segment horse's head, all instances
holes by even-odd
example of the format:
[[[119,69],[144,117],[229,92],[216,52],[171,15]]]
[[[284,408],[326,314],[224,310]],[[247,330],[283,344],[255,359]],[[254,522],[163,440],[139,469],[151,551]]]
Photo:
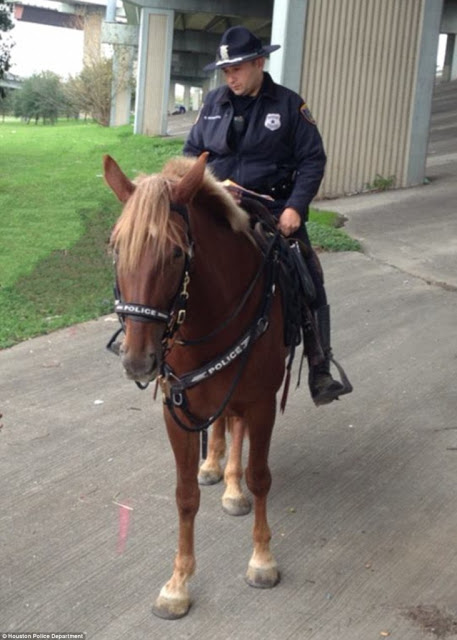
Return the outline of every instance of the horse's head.
[[[121,360],[128,377],[143,383],[153,380],[158,373],[163,355],[164,343],[182,317],[182,304],[187,295],[187,273],[192,249],[190,240],[186,206],[193,198],[203,179],[206,161],[206,154],[191,164],[189,170],[177,181],[161,174],[141,177],[134,182],[130,181],[110,156],[104,157],[104,175],[107,183],[124,206],[123,212],[112,232],[111,243],[115,254],[118,296],[117,311],[124,321],[125,335],[120,351]]]

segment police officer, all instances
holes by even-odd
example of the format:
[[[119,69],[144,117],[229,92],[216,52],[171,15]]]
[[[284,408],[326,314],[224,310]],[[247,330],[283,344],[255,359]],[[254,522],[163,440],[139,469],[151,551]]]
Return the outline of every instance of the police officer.
[[[208,93],[198,118],[191,130],[184,147],[184,154],[199,156],[204,150],[209,152],[208,163],[219,180],[229,179],[246,188],[272,197],[269,208],[278,220],[278,227],[284,236],[299,237],[310,249],[307,264],[316,289],[314,310],[325,358],[324,363],[310,367],[309,383],[312,397],[316,405],[328,404],[353,388],[333,379],[330,370],[330,317],[322,275],[314,259],[305,225],[309,204],[318,191],[323,176],[326,159],[321,137],[307,105],[298,94],[274,82],[264,68],[266,55],[278,49],[280,45],[263,46],[260,40],[246,28],[238,25],[227,30],[222,37],[215,62],[206,66],[205,70],[221,69],[225,76],[226,85]]]

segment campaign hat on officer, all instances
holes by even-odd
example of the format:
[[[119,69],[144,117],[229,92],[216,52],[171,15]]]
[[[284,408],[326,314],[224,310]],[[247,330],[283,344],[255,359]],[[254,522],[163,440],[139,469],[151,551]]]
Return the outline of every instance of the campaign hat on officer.
[[[280,45],[271,45],[263,46],[259,38],[246,28],[241,26],[236,26],[228,29],[222,36],[217,52],[217,60],[205,66],[203,70],[208,71],[229,66],[234,65],[261,57],[265,57],[268,53],[275,51],[280,48]]]

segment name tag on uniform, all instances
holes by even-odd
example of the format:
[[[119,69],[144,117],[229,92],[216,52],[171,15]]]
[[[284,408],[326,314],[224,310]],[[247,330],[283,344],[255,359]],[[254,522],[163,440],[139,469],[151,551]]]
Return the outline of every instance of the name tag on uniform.
[[[217,120],[222,118],[222,116],[220,115],[216,115],[212,116],[204,116],[204,119],[207,120]]]
[[[271,113],[266,116],[264,124],[265,127],[272,131],[274,131],[280,128],[281,126],[281,115],[277,113]]]

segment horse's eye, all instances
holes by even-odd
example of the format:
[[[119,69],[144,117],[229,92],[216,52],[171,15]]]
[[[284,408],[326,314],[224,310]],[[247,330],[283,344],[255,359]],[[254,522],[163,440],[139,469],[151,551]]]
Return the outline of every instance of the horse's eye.
[[[179,258],[183,256],[183,251],[180,247],[176,246],[174,249],[173,253],[173,257],[175,258]]]

